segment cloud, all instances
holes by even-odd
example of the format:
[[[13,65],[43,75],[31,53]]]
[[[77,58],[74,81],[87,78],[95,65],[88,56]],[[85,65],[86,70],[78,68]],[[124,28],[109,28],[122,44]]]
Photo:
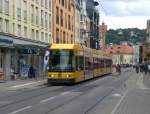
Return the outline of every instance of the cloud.
[[[146,16],[130,16],[122,17],[118,17],[106,16],[108,17],[103,17],[105,18],[101,19],[101,23],[104,22],[108,25],[108,29],[112,29],[127,28],[135,28],[146,29],[146,26],[147,20],[150,18]]]
[[[150,12],[149,8],[150,0],[112,0],[114,1],[110,0],[104,0],[101,2],[106,11],[107,15],[112,16],[117,16],[115,17],[120,16],[118,17],[125,16],[150,16]],[[100,5],[99,7],[101,11],[103,10],[104,11],[101,7]]]

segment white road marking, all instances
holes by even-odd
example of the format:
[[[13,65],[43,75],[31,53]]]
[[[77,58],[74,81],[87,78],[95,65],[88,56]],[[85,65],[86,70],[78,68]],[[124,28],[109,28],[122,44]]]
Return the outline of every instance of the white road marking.
[[[70,93],[70,91],[65,92],[61,93],[61,95],[65,95]]]
[[[26,106],[26,107],[19,109],[8,114],[15,114],[19,112],[23,111],[32,107],[33,106]]]
[[[115,114],[115,113],[120,105],[122,101],[123,101],[127,94],[127,92],[126,92],[119,101],[111,113],[111,114]]]
[[[143,75],[141,74],[138,79],[137,82],[138,87],[141,89],[144,89],[142,90],[149,89],[144,85],[143,80]]]
[[[23,84],[13,86],[10,88],[18,88],[31,85],[42,82],[43,81],[36,81],[38,82],[34,82]]]
[[[111,96],[117,97],[121,97],[123,95],[116,93]]]
[[[56,96],[55,96],[48,98],[41,101],[40,102],[40,103],[44,103],[56,98]]]

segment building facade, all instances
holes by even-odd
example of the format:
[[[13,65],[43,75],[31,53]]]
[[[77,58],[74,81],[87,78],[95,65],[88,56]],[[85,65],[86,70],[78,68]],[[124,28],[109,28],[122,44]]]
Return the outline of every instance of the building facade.
[[[36,70],[36,75],[42,75],[43,62],[43,58],[44,54],[42,53],[44,48],[48,46],[50,44],[52,35],[52,26],[51,28],[52,22],[52,4],[51,0],[0,0],[0,68],[4,75],[3,74],[3,79],[10,79],[11,68],[12,69],[19,75],[17,76],[21,76],[21,72],[24,67],[28,68],[32,65]]]
[[[51,0],[53,3],[52,8],[53,6],[53,43],[59,43],[63,44],[64,42],[64,44],[69,43],[67,44],[75,43],[75,4],[74,0]]]
[[[80,0],[74,0],[75,8],[75,43],[78,44],[80,43],[80,10],[81,12],[80,4]]]
[[[81,11],[80,26],[81,26],[80,29],[80,43],[85,45],[90,48],[99,49],[99,25],[98,27],[99,23],[99,13],[97,9],[96,8],[97,4],[98,6],[98,2],[96,2],[93,0],[82,0],[80,1]]]
[[[150,20],[147,20],[147,38],[146,42],[147,48],[147,57],[149,64],[150,62]]]
[[[109,48],[105,50],[113,55],[113,63],[114,65],[121,64],[133,64],[134,55],[134,51],[133,47],[132,47],[128,45],[114,45]]]
[[[91,21],[90,28],[90,48],[99,49],[99,45],[100,47],[99,42],[99,12],[97,8],[96,10],[96,6],[97,6],[100,4],[94,0],[86,0],[86,7],[87,15]]]
[[[106,47],[106,42],[105,44],[106,39],[107,25],[106,26],[103,22],[102,25],[99,26],[99,28],[100,32],[99,30],[100,36],[99,34],[100,38],[99,37],[100,44],[100,48],[102,49]]]
[[[134,50],[134,56],[133,59],[134,57],[133,61],[133,65],[134,63],[135,65],[140,63],[140,45],[135,45],[133,46]]]

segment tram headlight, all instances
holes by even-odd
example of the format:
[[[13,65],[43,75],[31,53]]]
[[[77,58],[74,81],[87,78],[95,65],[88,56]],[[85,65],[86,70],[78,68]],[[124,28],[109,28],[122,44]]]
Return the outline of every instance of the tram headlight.
[[[52,78],[55,76],[52,74],[51,77]]]
[[[49,78],[53,78],[54,77],[53,73],[52,75],[49,75]]]
[[[71,78],[71,75],[67,75],[67,78]]]

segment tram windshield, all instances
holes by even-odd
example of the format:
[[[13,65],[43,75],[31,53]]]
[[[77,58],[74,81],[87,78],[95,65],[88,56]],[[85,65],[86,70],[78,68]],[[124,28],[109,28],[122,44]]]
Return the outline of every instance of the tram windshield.
[[[62,72],[67,71],[65,72],[69,71],[73,71],[74,69],[73,55],[73,51],[67,50],[51,50],[50,53],[49,67],[49,71],[60,72]]]

